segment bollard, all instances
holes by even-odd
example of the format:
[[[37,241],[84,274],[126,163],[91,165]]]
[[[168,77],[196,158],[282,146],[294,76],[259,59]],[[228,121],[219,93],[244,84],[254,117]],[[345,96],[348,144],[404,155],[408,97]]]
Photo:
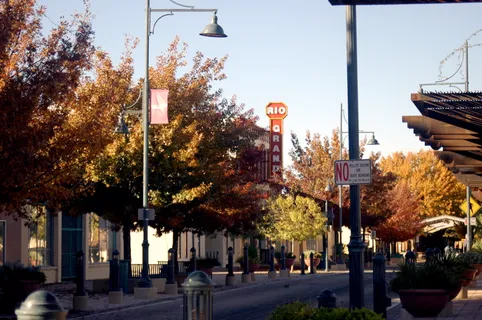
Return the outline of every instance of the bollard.
[[[433,256],[433,254],[432,249],[428,248],[425,253],[426,261],[426,263],[431,261],[431,260]]]
[[[175,249],[171,248],[168,251],[168,262],[166,282],[165,287],[165,293],[169,295],[177,295],[178,291],[178,286],[176,281],[175,280],[174,270],[175,264],[174,250]]]
[[[301,275],[305,275],[305,263],[304,258],[305,260],[305,256],[304,252],[302,252],[300,258]]]
[[[410,250],[409,249],[405,255],[405,263],[408,264],[412,264],[412,265],[416,263],[416,256],[414,252]]]
[[[235,274],[234,276],[233,267],[233,249],[234,248],[230,247],[228,249],[228,273],[226,277],[226,285],[229,286],[234,286],[236,283]]]
[[[190,250],[191,254],[190,269],[191,272],[196,271],[196,250],[193,246]]]
[[[119,252],[116,248],[112,254],[113,256],[110,262],[109,288],[109,293],[108,300],[110,304],[122,304],[123,300],[123,292],[120,288],[120,275]]]
[[[314,253],[312,252],[311,251],[309,256],[310,262],[310,274],[315,274],[316,265],[315,267],[314,265]]]
[[[277,272],[276,274],[274,259],[275,261],[275,251],[273,246],[270,246],[269,253],[269,264],[268,279],[275,279],[277,276]]]
[[[213,284],[209,276],[202,271],[195,271],[190,274],[182,285],[183,289],[183,320],[213,320],[213,297],[212,292]]]
[[[85,290],[85,277],[84,256],[84,252],[81,250],[76,253],[76,291],[73,298],[73,309],[82,311],[87,309],[88,305],[88,296]]]
[[[317,296],[318,302],[318,308],[336,308],[336,304],[337,298],[335,294],[330,290],[324,290],[321,294]]]
[[[251,278],[251,277],[249,273],[249,267],[248,250],[248,246],[247,243],[244,247],[243,252],[244,256],[243,257],[243,262],[244,268],[242,276],[242,283],[246,283],[250,282]]]
[[[281,248],[281,252],[280,271],[280,276],[281,278],[285,278],[289,277],[289,270],[286,269],[286,255],[285,251],[286,249],[284,245],[282,245]]]
[[[373,299],[374,311],[379,314],[383,314],[383,317],[386,318],[387,306],[391,305],[391,300],[387,296],[386,277],[385,256],[380,252],[373,257]]]
[[[44,290],[37,290],[29,295],[21,305],[20,308],[15,310],[16,315],[18,320],[31,320],[35,319],[50,320],[62,320],[66,319],[68,311],[64,310],[56,296],[51,293]]]
[[[387,264],[389,264],[390,266],[391,262],[390,246],[390,244],[389,244],[386,251],[386,258]]]

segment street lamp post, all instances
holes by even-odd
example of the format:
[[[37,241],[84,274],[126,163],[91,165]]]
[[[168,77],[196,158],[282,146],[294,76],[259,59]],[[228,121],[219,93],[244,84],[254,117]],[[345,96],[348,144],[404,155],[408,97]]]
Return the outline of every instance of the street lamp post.
[[[329,204],[328,197],[326,197],[325,200],[325,214],[327,219],[326,222],[326,232],[323,238],[324,260],[324,271],[326,272],[330,271],[329,270],[328,251],[329,233],[328,234],[329,228],[329,220],[332,219],[332,214],[330,214],[329,209]],[[333,190],[330,184],[328,183],[324,190],[328,195],[332,193],[334,191]]]
[[[340,104],[340,124],[339,131],[340,149],[339,160],[343,160],[343,150],[344,140],[347,136],[343,137],[343,134],[347,134],[349,132],[343,132],[343,122],[345,121],[344,117],[344,113],[343,104]],[[338,186],[339,196],[339,200],[338,198],[339,204],[339,234],[338,238],[339,240],[339,244],[342,244],[342,206],[343,202],[342,189],[342,185]],[[358,133],[367,134],[372,134],[372,137],[367,141],[366,145],[379,145],[379,143],[375,137],[375,132],[371,131],[367,131],[359,130]],[[340,255],[340,262],[343,263],[342,259],[342,255]]]
[[[144,80],[142,96],[143,155],[143,186],[142,193],[143,207],[138,211],[142,211],[143,231],[143,239],[142,248],[143,262],[141,278],[139,282],[139,287],[144,288],[149,288],[153,286],[148,274],[149,266],[149,250],[148,233],[149,219],[148,188],[149,166],[148,158],[149,146],[149,67],[149,36],[154,33],[155,26],[160,19],[166,16],[172,15],[176,12],[190,13],[195,12],[210,12],[214,13],[211,23],[206,26],[200,34],[201,36],[221,38],[227,37],[222,28],[217,23],[217,9],[196,9],[192,6],[185,6],[177,3],[171,0],[174,4],[185,8],[165,9],[152,9],[150,6],[150,0],[146,0],[145,35],[145,65]],[[119,120],[120,126],[116,132],[123,133],[128,133],[127,127],[122,119]],[[155,21],[151,29],[151,12],[165,13]]]

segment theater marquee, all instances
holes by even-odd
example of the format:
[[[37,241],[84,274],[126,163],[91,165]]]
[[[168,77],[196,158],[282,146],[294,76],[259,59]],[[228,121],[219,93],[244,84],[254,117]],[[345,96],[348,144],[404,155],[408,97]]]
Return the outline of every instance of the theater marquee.
[[[283,123],[284,119],[287,115],[288,111],[288,107],[282,102],[270,102],[266,107],[266,113],[270,120],[270,157],[269,161],[270,175],[280,172],[283,162]]]

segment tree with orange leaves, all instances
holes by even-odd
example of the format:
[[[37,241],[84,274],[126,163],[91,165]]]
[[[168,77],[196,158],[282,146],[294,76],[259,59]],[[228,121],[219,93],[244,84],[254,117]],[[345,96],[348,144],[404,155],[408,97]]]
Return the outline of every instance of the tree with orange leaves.
[[[79,105],[77,88],[81,85],[85,75],[91,68],[95,50],[92,44],[93,34],[88,7],[84,14],[76,14],[71,21],[62,20],[44,37],[41,20],[46,8],[36,6],[36,0],[13,0],[0,2],[0,84],[0,121],[2,125],[0,129],[0,212],[25,216],[25,203],[45,203],[54,208],[58,208],[65,201],[72,197],[82,184],[82,166],[89,152],[89,137],[83,135],[85,131],[77,132],[79,128],[87,127],[98,122],[99,118],[84,119],[87,112]]]

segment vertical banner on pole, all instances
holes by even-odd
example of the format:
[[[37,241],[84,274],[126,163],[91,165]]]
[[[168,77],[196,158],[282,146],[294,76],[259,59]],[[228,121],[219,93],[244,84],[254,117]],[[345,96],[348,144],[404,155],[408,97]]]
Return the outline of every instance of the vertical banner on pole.
[[[169,90],[161,89],[151,89],[150,110],[150,124],[168,124],[168,96]]]
[[[283,155],[283,127],[284,119],[287,115],[288,111],[287,105],[282,102],[270,102],[266,107],[266,113],[270,120],[270,145],[269,166],[269,170],[268,172],[269,176],[273,176],[275,174],[280,174],[281,172],[283,161],[282,163]]]

